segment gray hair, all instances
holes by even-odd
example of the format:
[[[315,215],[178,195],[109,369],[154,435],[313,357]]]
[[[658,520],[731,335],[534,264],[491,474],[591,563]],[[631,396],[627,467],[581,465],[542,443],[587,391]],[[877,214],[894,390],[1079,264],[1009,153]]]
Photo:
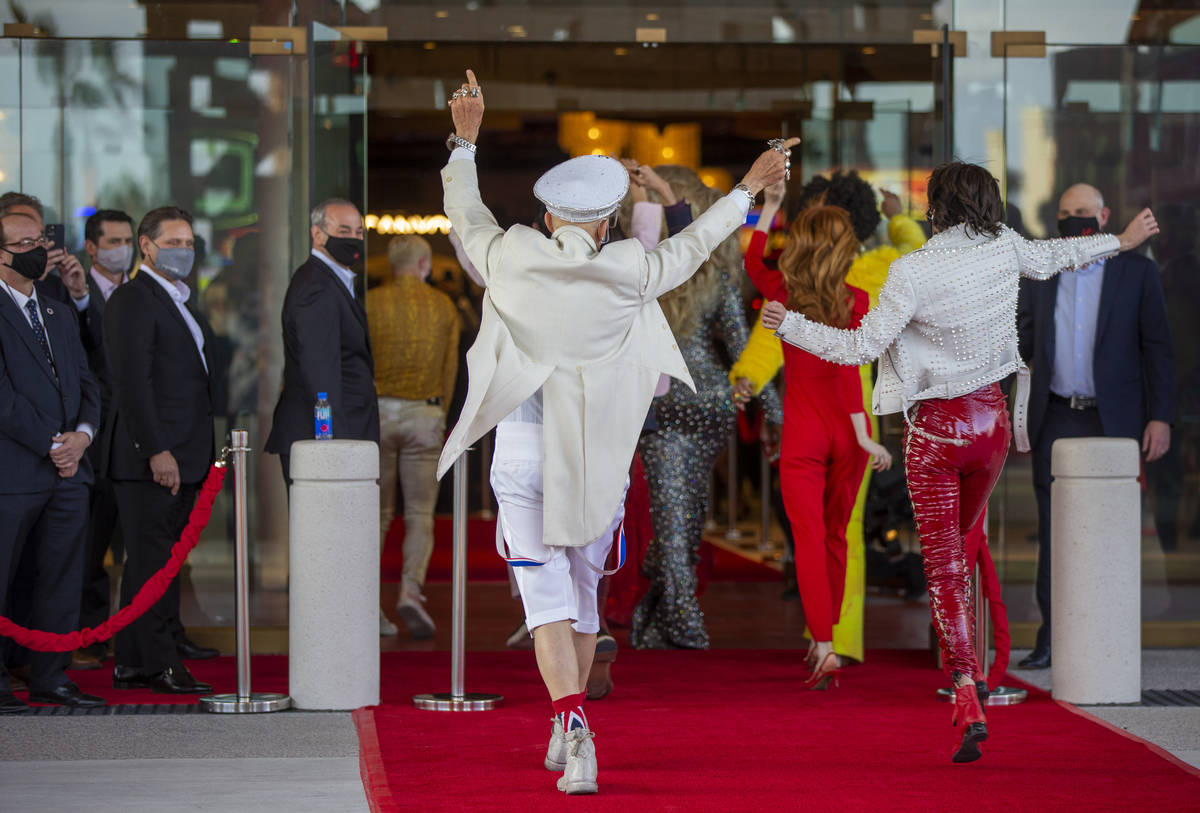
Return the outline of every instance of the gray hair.
[[[310,219],[311,225],[323,229],[326,221],[326,217],[327,209],[332,206],[341,205],[349,206],[358,211],[357,206],[352,202],[343,198],[331,198],[323,201],[313,208],[311,212]]]

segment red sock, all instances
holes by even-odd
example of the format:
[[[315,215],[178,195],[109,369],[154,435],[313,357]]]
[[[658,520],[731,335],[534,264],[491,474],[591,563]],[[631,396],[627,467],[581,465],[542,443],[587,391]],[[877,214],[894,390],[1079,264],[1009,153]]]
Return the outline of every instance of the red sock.
[[[580,693],[576,695],[568,695],[552,702],[554,712],[562,724],[565,733],[575,728],[588,728],[588,722],[583,709],[583,703],[586,698],[586,693]]]

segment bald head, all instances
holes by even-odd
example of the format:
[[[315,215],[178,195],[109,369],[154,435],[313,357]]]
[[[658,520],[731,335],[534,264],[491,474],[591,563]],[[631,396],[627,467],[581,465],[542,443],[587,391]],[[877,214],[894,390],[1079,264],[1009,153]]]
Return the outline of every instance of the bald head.
[[[1105,227],[1110,213],[1109,209],[1105,207],[1102,195],[1098,189],[1090,184],[1080,183],[1070,186],[1060,197],[1057,216],[1060,220],[1070,217],[1096,217],[1101,228]]]

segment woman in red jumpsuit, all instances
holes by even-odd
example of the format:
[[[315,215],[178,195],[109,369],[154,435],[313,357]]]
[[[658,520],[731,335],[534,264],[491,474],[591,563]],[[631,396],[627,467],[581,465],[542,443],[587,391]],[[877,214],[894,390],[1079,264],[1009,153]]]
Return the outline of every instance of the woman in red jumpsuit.
[[[821,690],[837,680],[839,663],[832,646],[833,626],[840,616],[845,582],[847,546],[845,533],[868,453],[874,456],[875,469],[889,468],[892,459],[886,449],[871,440],[862,401],[861,383],[857,369],[830,363],[786,342],[783,346],[785,387],[780,469],[783,498],[794,535],[797,580],[805,617],[812,639],[807,661],[815,668],[806,685]],[[808,208],[793,222],[777,269],[768,268],[763,260],[769,224],[760,220],[748,246],[745,263],[747,273],[765,299],[778,302],[824,325],[855,329],[870,306],[866,292],[847,285],[844,279],[861,247],[845,210],[821,205]]]

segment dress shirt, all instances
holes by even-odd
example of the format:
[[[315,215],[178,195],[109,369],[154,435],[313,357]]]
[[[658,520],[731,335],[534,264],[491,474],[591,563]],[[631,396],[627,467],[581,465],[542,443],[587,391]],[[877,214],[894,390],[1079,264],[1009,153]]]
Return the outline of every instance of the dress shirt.
[[[103,298],[106,302],[119,284],[113,282],[105,275],[96,270],[94,266],[89,270],[89,274],[96,284]],[[128,281],[128,274],[123,275],[121,285]]]
[[[1059,279],[1055,307],[1055,354],[1050,380],[1050,390],[1057,395],[1068,398],[1074,396],[1095,398],[1093,363],[1099,305],[1104,273],[1105,262],[1102,260],[1079,268],[1076,272],[1062,274]]]
[[[206,372],[208,371],[207,362],[204,352],[204,338],[203,333],[198,323],[185,304],[190,297],[190,288],[181,282],[167,279],[152,271],[143,263],[139,269],[148,275],[166,290],[187,325],[195,343]]]
[[[461,327],[457,309],[447,295],[412,275],[401,275],[389,284],[372,289],[366,300],[367,319],[374,356],[376,388],[379,396],[411,400],[440,398],[443,410],[448,409],[453,395],[458,366],[458,346]]]
[[[37,297],[36,289],[28,296],[5,283],[5,288],[25,319],[31,330],[33,330],[32,322],[26,306],[27,301],[33,300],[37,305],[37,309],[40,314],[43,310]],[[79,423],[74,431],[86,433],[91,441],[94,437],[94,429],[89,423]],[[53,358],[53,348],[50,341],[49,331],[47,330],[43,320],[43,333]],[[57,449],[62,443],[57,441],[52,445],[51,450]]]
[[[355,272],[341,266],[334,261],[320,249],[314,248],[312,251],[312,255],[320,260],[330,268],[343,283],[349,291],[351,298],[355,298],[354,284],[355,278]]]

